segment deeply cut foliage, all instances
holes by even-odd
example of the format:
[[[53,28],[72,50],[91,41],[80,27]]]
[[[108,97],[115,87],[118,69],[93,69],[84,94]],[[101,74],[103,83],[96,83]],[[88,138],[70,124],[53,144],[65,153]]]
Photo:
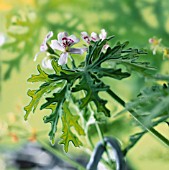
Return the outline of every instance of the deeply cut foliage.
[[[148,128],[151,132],[152,129],[160,123],[166,123],[166,122],[169,117],[169,86],[165,84],[162,85],[164,86],[158,85],[143,89],[136,99],[126,104],[126,106],[127,110],[131,110],[137,119],[143,126],[143,131],[135,134],[130,137],[130,144],[124,149],[124,153],[125,155],[128,151],[128,150],[132,148],[147,131]]]
[[[102,41],[92,42],[88,49],[87,54],[85,60],[77,68],[74,63],[71,69],[69,65],[59,66],[55,60],[52,61],[52,65],[55,73],[51,74],[44,73],[38,64],[39,75],[31,75],[33,76],[27,80],[30,82],[44,82],[38,90],[28,91],[28,95],[33,98],[32,99],[29,105],[25,107],[26,114],[24,115],[26,120],[30,112],[35,110],[41,98],[49,94],[50,97],[46,97],[46,101],[41,107],[41,109],[51,109],[52,111],[50,115],[44,117],[44,123],[51,123],[51,129],[49,133],[50,139],[54,144],[55,134],[57,130],[57,124],[61,117],[63,128],[63,133],[61,137],[61,144],[63,144],[66,152],[68,151],[69,142],[71,141],[77,147],[81,146],[82,144],[77,135],[72,129],[73,126],[79,135],[85,135],[83,128],[78,124],[79,117],[78,113],[72,113],[70,106],[71,102],[68,104],[69,101],[75,101],[80,110],[87,110],[88,105],[94,103],[96,107],[95,117],[99,117],[98,114],[103,114],[107,117],[110,117],[110,110],[106,107],[107,99],[102,99],[99,95],[100,92],[104,92],[109,94],[111,91],[110,87],[103,82],[103,77],[108,77],[116,79],[121,80],[130,76],[132,70],[139,72],[144,74],[147,70],[152,70],[153,68],[149,66],[148,62],[141,62],[137,61],[140,54],[145,54],[145,52],[130,48],[126,49],[128,42],[122,43],[117,43],[114,47],[110,47],[104,52],[102,51],[103,47],[107,42],[113,38],[113,36]],[[128,72],[121,70],[127,67]],[[108,63],[114,63],[114,67],[110,64]],[[120,68],[121,64],[123,67]],[[77,93],[79,94],[77,98]]]

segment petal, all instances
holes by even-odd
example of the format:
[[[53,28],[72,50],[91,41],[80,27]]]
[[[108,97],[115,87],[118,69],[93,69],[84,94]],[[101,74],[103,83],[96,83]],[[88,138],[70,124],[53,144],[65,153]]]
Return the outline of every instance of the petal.
[[[43,52],[45,52],[48,48],[46,44],[46,42],[43,42],[40,47],[40,51]]]
[[[91,40],[94,41],[94,42],[99,40],[99,39],[98,35],[94,32],[92,32],[91,35]]]
[[[56,40],[52,40],[51,43],[51,45],[50,45],[52,49],[54,49],[64,52],[65,50],[65,48],[61,46],[61,44]]]
[[[42,67],[46,69],[50,69],[53,70],[53,68],[51,62],[52,60],[50,58],[46,57],[42,60]]]
[[[107,47],[111,47],[107,44],[105,44],[102,49],[103,52],[107,52],[105,51],[109,48]]]
[[[156,55],[156,50],[158,49],[154,48],[153,51],[153,55]]]
[[[69,51],[70,53],[75,54],[83,54],[86,50],[87,52],[87,48],[70,48]]]
[[[87,32],[81,32],[81,36],[84,41],[88,44],[90,44],[90,38]]]
[[[89,37],[88,33],[86,32],[81,32],[81,36],[83,37],[88,36]]]
[[[58,62],[59,65],[63,65],[67,63],[67,61],[69,54],[66,52],[61,54],[59,59]]]
[[[104,40],[105,38],[106,40],[107,34],[107,33],[104,28],[103,30],[102,28],[101,33],[102,34],[99,34],[100,39]]]
[[[35,62],[37,59],[37,58],[41,52],[39,52],[35,55],[34,60]]]
[[[63,38],[68,36],[68,33],[66,32],[60,32],[58,35],[58,41],[61,45],[62,44],[62,40]]]
[[[46,42],[53,36],[53,32],[51,30],[46,36],[44,41]]]
[[[72,46],[74,44],[78,43],[80,41],[75,35],[71,35],[67,37],[70,42],[71,42],[70,46]]]

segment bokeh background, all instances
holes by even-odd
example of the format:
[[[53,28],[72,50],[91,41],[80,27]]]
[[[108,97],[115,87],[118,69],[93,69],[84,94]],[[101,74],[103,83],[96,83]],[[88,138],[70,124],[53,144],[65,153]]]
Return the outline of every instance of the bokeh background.
[[[34,131],[38,132],[39,136],[47,139],[48,130],[50,126],[43,123],[43,117],[46,113],[37,109],[36,113],[31,115],[28,122],[24,122],[23,117],[24,113],[23,108],[31,100],[26,94],[28,89],[37,87],[26,82],[32,73],[36,73],[36,65],[39,64],[45,55],[41,54],[36,62],[32,61],[35,55],[39,50],[39,46],[47,32],[52,31],[57,35],[58,32],[65,31],[78,36],[82,31],[93,32],[99,32],[103,28],[109,33],[107,34],[116,36],[112,43],[129,40],[131,47],[147,49],[148,55],[144,56],[143,60],[149,61],[153,66],[157,67],[158,72],[166,74],[169,73],[169,60],[162,61],[163,56],[160,52],[153,56],[148,41],[149,38],[155,36],[162,39],[164,45],[169,47],[169,5],[168,0],[113,0],[70,0],[26,0],[18,0],[14,1],[10,0],[0,0],[0,37],[5,36],[5,43],[0,48],[0,150],[2,154],[6,150],[11,150],[23,144],[29,138],[33,138]],[[165,170],[169,170],[169,153],[168,149],[151,135],[147,133],[128,154],[127,158],[133,170],[146,170],[151,169],[158,170],[160,169]],[[132,79],[124,80],[120,82],[112,80],[105,79],[105,82],[113,87],[117,93],[127,101],[136,97],[141,87],[145,82],[139,75],[135,74]],[[127,115],[115,121],[111,118],[109,124],[104,127],[105,133],[119,137],[122,141],[127,143],[129,135],[133,132],[132,124],[129,117],[131,116]],[[158,127],[162,133],[169,137],[167,125],[163,124]],[[81,149],[71,147],[70,153],[76,157],[82,152]],[[112,114],[117,111],[117,102],[112,106]],[[13,126],[17,127],[13,129],[9,133],[7,129]],[[2,155],[0,163],[3,163]],[[0,170],[4,166],[0,165]]]

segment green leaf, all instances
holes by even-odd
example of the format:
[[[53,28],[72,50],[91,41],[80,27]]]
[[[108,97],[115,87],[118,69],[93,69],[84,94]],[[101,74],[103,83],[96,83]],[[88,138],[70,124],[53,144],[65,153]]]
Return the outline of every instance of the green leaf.
[[[122,72],[122,71],[123,70],[119,69],[114,70],[116,69],[104,68],[99,68],[97,69],[96,70],[96,71],[93,70],[94,73],[97,74],[98,78],[107,77],[116,78],[114,79],[122,80],[120,79],[126,78],[130,76],[130,74],[126,72]]]
[[[53,60],[52,62],[52,66],[56,74],[53,74],[49,75],[49,79],[50,77],[53,81],[66,80],[69,82],[73,82],[75,80],[80,76],[80,72],[78,72],[74,70],[69,69],[68,71],[68,69],[64,69],[60,66]]]
[[[66,97],[67,87],[66,85],[65,87],[58,92],[53,94],[53,97],[47,98],[46,97],[47,102],[42,105],[40,109],[44,109],[44,108],[53,110],[52,111],[52,112],[49,116],[45,116],[43,119],[45,124],[46,123],[51,123],[51,129],[48,135],[49,135],[50,139],[52,143],[53,144],[54,144],[55,138],[55,134],[57,130],[57,126],[59,118],[62,113],[62,106]]]
[[[129,110],[133,109],[132,110],[136,113],[137,113],[137,118],[146,125],[146,126],[151,127],[154,125],[156,125],[156,122],[160,123],[159,120],[164,121],[162,118],[165,117],[165,119],[169,118],[169,107],[168,109],[169,103],[169,90],[168,86],[164,84],[163,86],[157,85],[150,87],[152,88],[147,88],[143,89],[137,98],[137,99],[134,100],[126,104],[126,108]]]
[[[61,137],[62,140],[59,143],[64,145],[64,149],[67,153],[68,152],[68,148],[70,140],[74,145],[75,147],[79,147],[82,146],[82,142],[78,139],[77,135],[76,135],[72,132],[71,127],[74,127],[76,131],[79,135],[85,135],[85,133],[83,129],[79,124],[78,122],[79,118],[79,117],[80,116],[76,115],[71,114],[71,113],[68,107],[68,102],[65,102],[63,106],[62,123],[63,126],[62,131],[63,133]]]
[[[93,75],[89,74],[85,73],[87,74],[84,74],[81,80],[78,85],[75,86],[72,90],[72,92],[75,92],[84,90],[86,92],[85,97],[80,100],[81,101],[80,108],[84,108],[85,107],[92,101],[94,102],[97,108],[97,113],[102,112],[107,116],[109,117],[110,115],[110,111],[106,108],[105,104],[106,106],[107,101],[100,98],[98,94],[98,93],[102,91],[106,91],[109,87],[107,86]]]
[[[136,145],[136,144],[146,132],[147,131],[142,131],[144,132],[140,132],[135,134],[129,137],[131,138],[129,139],[130,141],[129,145],[123,150],[123,154],[126,155],[128,151],[132,148],[134,148],[132,147]]]
[[[123,43],[117,43],[117,45],[112,48],[109,47],[105,53],[104,53],[100,51],[100,53],[93,52],[92,50],[89,50],[89,54],[87,55],[92,55],[96,54],[98,55],[97,57],[93,56],[87,57],[90,58],[97,58],[93,63],[91,62],[89,63],[91,68],[97,68],[102,66],[100,65],[106,61],[117,63],[115,64],[117,65],[123,65],[130,71],[135,71],[140,73],[144,75],[150,76],[152,74],[148,73],[146,75],[146,71],[149,70],[155,70],[155,68],[150,66],[150,63],[146,62],[142,62],[138,61],[138,60],[142,54],[148,54],[143,50],[141,50],[129,48],[127,50],[125,49],[129,42],[125,42]],[[96,43],[93,49],[94,50],[97,50],[98,43],[97,45]],[[105,44],[102,44],[102,48],[103,46]]]
[[[37,67],[39,74],[37,75],[33,75],[26,81],[31,82],[50,82],[51,80],[52,79],[48,78],[48,74],[43,71],[40,66],[39,64]]]
[[[26,106],[25,105],[24,109],[26,112],[25,116],[24,114],[24,119],[27,120],[29,115],[32,110],[34,113],[38,105],[40,100],[44,94],[45,93],[54,89],[55,88],[54,84],[53,86],[48,84],[49,83],[45,83],[37,90],[31,90],[29,89],[27,93],[27,95],[31,97],[32,99],[30,103]]]

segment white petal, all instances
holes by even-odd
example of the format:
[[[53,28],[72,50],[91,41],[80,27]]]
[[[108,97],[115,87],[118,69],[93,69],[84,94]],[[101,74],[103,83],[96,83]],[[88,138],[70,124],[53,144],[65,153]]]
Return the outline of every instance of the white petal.
[[[106,40],[107,34],[107,33],[104,28],[103,30],[102,28],[101,33],[102,34],[99,34],[100,39],[104,40],[105,38]]]
[[[69,51],[70,53],[75,54],[83,54],[86,50],[88,48],[70,48]]]
[[[62,44],[62,40],[63,38],[68,36],[68,33],[66,32],[60,32],[58,35],[58,41],[61,45]]]
[[[53,36],[53,32],[51,30],[46,36],[44,41],[46,42]]]
[[[99,40],[99,39],[98,35],[94,32],[92,32],[91,35],[91,40],[94,41],[94,42]]]
[[[35,61],[36,61],[38,56],[41,52],[39,52],[35,55],[34,60]]]
[[[45,57],[42,61],[42,67],[46,69],[51,69],[52,71],[53,68],[51,62],[52,60],[47,57]]]
[[[54,49],[64,52],[65,50],[57,40],[52,40],[51,43],[51,45],[50,45],[52,49],[53,49],[56,50]]]
[[[80,40],[74,35],[69,35],[71,36],[66,37],[71,40],[72,44],[71,42],[71,46],[74,44],[78,43]]]
[[[88,34],[86,33],[88,32],[81,32],[81,36],[84,41],[88,44],[90,44],[90,38]]]
[[[88,33],[86,32],[81,32],[81,36],[83,37],[88,36],[89,37]]]
[[[45,52],[48,48],[46,44],[46,42],[43,42],[40,47],[40,51],[43,52]]]
[[[156,50],[158,49],[154,48],[153,51],[153,55],[156,55]]]
[[[105,44],[102,49],[103,52],[106,52],[107,48],[110,47],[108,44]]]
[[[67,61],[69,54],[66,52],[61,54],[59,59],[58,62],[59,65],[63,65],[67,63]]]

